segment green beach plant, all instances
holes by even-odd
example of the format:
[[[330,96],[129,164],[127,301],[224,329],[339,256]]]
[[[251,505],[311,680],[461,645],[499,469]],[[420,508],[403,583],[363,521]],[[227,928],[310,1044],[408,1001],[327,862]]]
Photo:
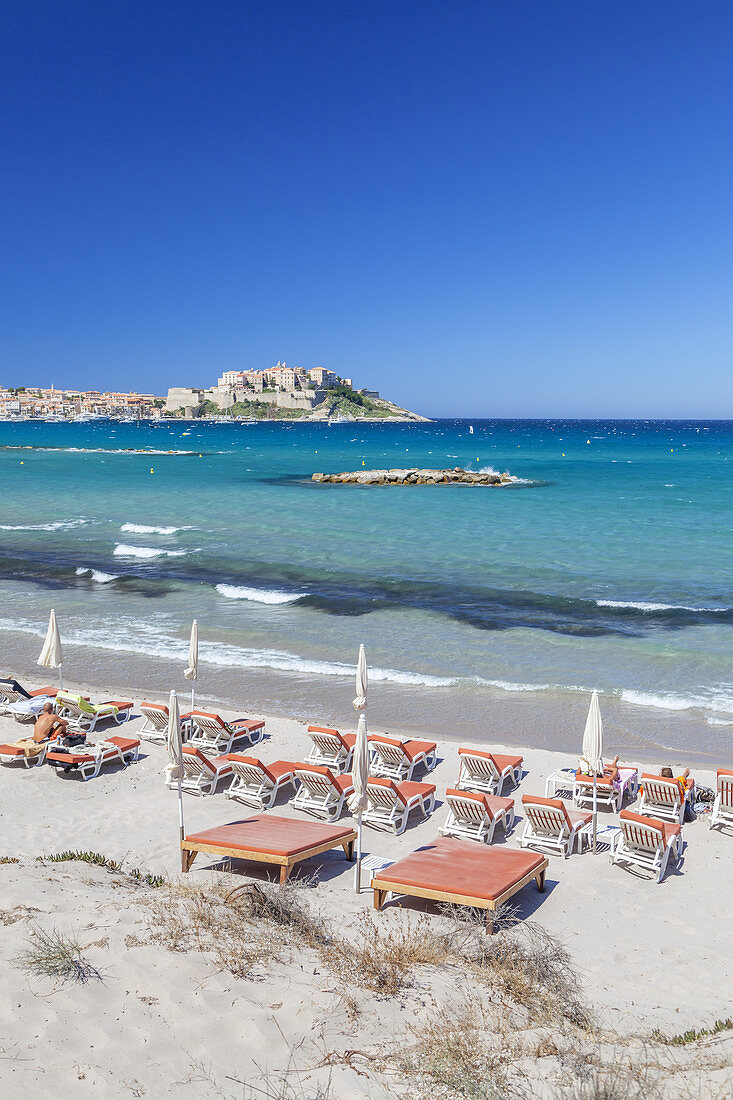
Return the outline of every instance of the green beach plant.
[[[82,956],[82,948],[75,934],[65,935],[55,928],[48,932],[38,926],[30,928],[30,944],[19,956],[17,965],[28,973],[37,976],[43,976],[61,980],[62,982],[73,981],[83,984],[91,980],[103,980],[99,971]]]
[[[166,884],[166,879],[162,875],[144,872],[137,868],[126,869],[117,861],[102,854],[90,851],[68,850],[64,851],[35,857],[38,862],[50,862],[54,863],[71,862],[81,862],[102,867],[109,871],[123,876],[135,883],[153,888],[158,888]]]

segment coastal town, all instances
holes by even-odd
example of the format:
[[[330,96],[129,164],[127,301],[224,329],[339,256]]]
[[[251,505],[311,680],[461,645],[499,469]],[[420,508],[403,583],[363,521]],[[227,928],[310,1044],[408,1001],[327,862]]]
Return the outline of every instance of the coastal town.
[[[418,421],[426,419],[381,397],[378,391],[365,388],[355,389],[352,378],[343,377],[324,367],[289,367],[279,360],[274,367],[258,370],[230,370],[223,373],[214,385],[209,387],[177,386],[169,388],[166,396],[161,395],[90,390],[61,390],[54,387],[0,387],[0,419],[37,419],[64,421],[79,421],[106,418],[128,420],[176,417],[191,419],[290,420],[299,419],[336,421],[396,419]]]

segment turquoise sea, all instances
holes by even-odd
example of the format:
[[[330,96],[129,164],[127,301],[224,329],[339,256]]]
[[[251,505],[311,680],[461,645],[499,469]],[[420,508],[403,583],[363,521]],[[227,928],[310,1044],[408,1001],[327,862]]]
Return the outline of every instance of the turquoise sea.
[[[730,760],[733,725],[733,422],[474,420],[416,424],[120,423],[106,420],[87,423],[1,422],[0,435],[0,669],[41,675],[34,665],[50,607],[58,611],[68,680],[141,689],[157,698],[172,687],[188,690],[182,674],[191,619],[198,618],[201,639],[200,698],[323,721],[353,723],[350,680],[359,642],[366,643],[370,667],[370,721],[380,726],[576,748],[590,689],[599,688],[609,742],[622,750]],[[419,466],[507,470],[518,480],[506,488],[321,486],[309,482],[313,471]]]

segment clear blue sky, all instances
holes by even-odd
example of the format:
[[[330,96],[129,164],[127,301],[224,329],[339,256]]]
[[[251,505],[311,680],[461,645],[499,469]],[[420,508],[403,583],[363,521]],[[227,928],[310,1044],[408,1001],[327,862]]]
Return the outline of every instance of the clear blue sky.
[[[733,8],[727,0],[595,0],[370,1],[268,0],[6,0],[0,9],[0,383],[117,387],[163,392],[171,384],[210,384],[223,369],[272,365],[324,365],[431,415],[733,416],[733,74]]]

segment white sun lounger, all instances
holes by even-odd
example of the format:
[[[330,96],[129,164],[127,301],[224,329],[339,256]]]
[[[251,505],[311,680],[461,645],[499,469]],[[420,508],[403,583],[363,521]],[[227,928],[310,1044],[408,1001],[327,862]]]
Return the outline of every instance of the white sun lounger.
[[[45,759],[63,773],[79,773],[84,781],[97,777],[104,766],[119,763],[125,767],[138,760],[140,740],[114,736],[102,741],[69,749],[50,744]]]
[[[195,795],[213,795],[216,791],[219,781],[233,774],[232,764],[226,756],[212,758],[206,755],[200,750],[185,744],[182,748],[182,761],[185,774],[181,782],[182,790]],[[177,780],[173,780],[171,776],[173,765],[169,764],[165,770],[165,784],[168,789],[177,789]]]
[[[41,743],[41,751],[33,756],[27,756],[23,747],[16,744],[0,744],[0,763],[6,765],[23,762],[25,767],[28,768],[44,763],[49,748],[53,746],[56,736],[55,734],[52,739]]]
[[[652,871],[658,883],[662,880],[670,858],[677,864],[682,853],[683,842],[681,825],[670,823],[640,815],[624,809],[620,814],[620,823],[621,829],[611,850],[610,863],[631,864]]]
[[[9,678],[0,678],[0,714],[9,714],[16,718],[20,715],[26,713],[23,709],[24,704],[34,707],[38,705],[43,706],[49,699],[54,700],[58,689],[51,687],[45,687],[29,691],[15,679]],[[29,717],[35,716],[34,712],[29,712]],[[19,717],[20,721],[27,720],[23,717]]]
[[[140,709],[145,718],[145,722],[139,731],[139,736],[153,743],[166,743],[167,739],[169,716],[169,711],[167,705],[142,701]],[[180,718],[184,739],[188,736],[190,729],[190,714],[184,713]]]
[[[350,774],[335,775],[326,767],[304,763],[300,763],[295,765],[295,777],[300,785],[296,794],[289,804],[293,807],[329,821],[335,821],[340,817],[345,801],[353,792],[353,780]]]
[[[307,731],[312,743],[312,747],[307,759],[308,763],[327,767],[336,773],[340,773],[348,771],[351,764],[356,738],[355,734],[341,734],[337,729],[310,725]]]
[[[22,699],[12,703],[8,703],[0,707],[0,712],[20,723],[31,722],[35,722],[42,712],[45,705],[49,702],[53,702],[53,696],[39,696],[29,699]]]
[[[636,796],[638,785],[638,769],[619,766],[619,780],[614,784],[607,775],[596,777],[595,788],[596,805],[601,808],[605,807],[619,813],[623,803],[624,796],[628,793],[632,801]],[[573,802],[577,807],[592,806],[594,796],[593,789],[594,785],[593,778],[577,769],[573,783]]]
[[[124,701],[109,701],[99,704],[94,704],[80,696],[61,691],[56,694],[56,710],[59,715],[66,718],[70,730],[89,733],[94,731],[98,723],[106,721],[112,721],[119,726],[130,718],[133,706],[132,702]]]
[[[708,817],[708,827],[712,828],[721,825],[733,826],[733,771],[728,769],[717,769],[717,792],[710,815]]]
[[[639,812],[643,816],[671,821],[681,824],[684,816],[685,800],[679,785],[676,780],[654,775],[643,773],[641,778],[642,790],[642,795]]]
[[[523,775],[523,756],[499,754],[478,749],[461,747],[459,751],[460,762],[458,780],[456,784],[458,789],[483,793],[501,795],[507,780],[513,786],[517,786]]]
[[[227,758],[231,765],[234,777],[232,783],[225,793],[227,797],[262,810],[270,808],[274,803],[279,791],[286,786],[296,787],[295,763],[281,760],[266,764],[257,758],[236,754],[228,754]]]
[[[434,805],[436,787],[432,784],[409,781],[396,782],[386,778],[370,777],[367,786],[368,807],[363,813],[363,822],[374,828],[392,832],[398,835],[404,832],[410,812],[414,809],[420,809],[425,818],[431,813]]]
[[[228,723],[217,714],[196,710],[190,711],[191,732],[187,743],[191,746],[216,755],[225,755],[233,751],[235,741],[245,741],[253,745],[263,738],[265,722],[261,720],[257,721],[241,718]]]
[[[441,835],[491,844],[496,826],[500,824],[506,834],[512,827],[514,822],[514,800],[480,793],[468,792],[450,788],[446,792],[446,801],[448,805],[448,816],[445,824],[439,831]]]
[[[396,780],[411,780],[416,767],[422,767],[429,772],[435,767],[437,760],[437,745],[433,742],[411,739],[404,741],[382,735],[369,735],[368,742],[371,758],[370,769],[373,775]]]
[[[592,812],[569,809],[561,799],[550,799],[538,796],[522,795],[522,802],[525,819],[524,828],[519,842],[521,847],[531,847],[558,853],[567,858],[576,844],[581,851],[584,844],[590,844],[592,825]]]

